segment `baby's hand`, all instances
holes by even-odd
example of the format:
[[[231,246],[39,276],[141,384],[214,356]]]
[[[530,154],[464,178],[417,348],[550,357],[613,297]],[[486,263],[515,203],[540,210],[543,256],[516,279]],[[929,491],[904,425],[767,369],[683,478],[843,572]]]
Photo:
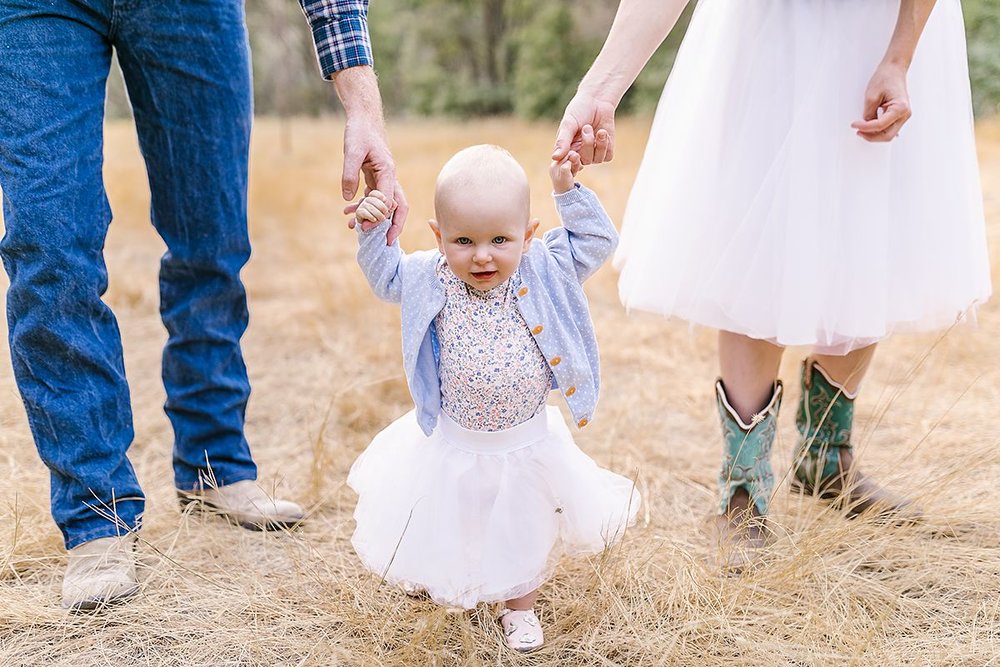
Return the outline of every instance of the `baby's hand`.
[[[581,158],[578,152],[571,150],[563,160],[559,161],[553,160],[550,166],[550,175],[553,185],[553,189],[556,194],[564,193],[570,190],[574,187],[574,177],[582,168]]]
[[[389,207],[387,201],[387,197],[381,192],[377,190],[372,190],[357,204],[354,213],[354,218],[349,221],[349,226],[352,230],[356,224],[361,224],[363,231],[369,231],[380,223],[387,219],[389,212]]]

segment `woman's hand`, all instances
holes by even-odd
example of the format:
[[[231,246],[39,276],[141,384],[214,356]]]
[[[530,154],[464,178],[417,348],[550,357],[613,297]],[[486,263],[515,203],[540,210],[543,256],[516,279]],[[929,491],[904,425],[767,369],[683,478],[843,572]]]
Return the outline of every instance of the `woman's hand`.
[[[876,70],[867,87],[864,101],[863,120],[856,121],[851,125],[860,137],[870,142],[888,142],[898,136],[901,128],[912,115],[906,84],[907,69],[899,63],[883,62]]]
[[[571,101],[567,107],[559,127],[552,159],[558,161],[565,160],[571,150],[577,153],[583,165],[598,164],[613,160],[615,127],[614,123],[615,105],[607,101],[600,100],[581,91]]]

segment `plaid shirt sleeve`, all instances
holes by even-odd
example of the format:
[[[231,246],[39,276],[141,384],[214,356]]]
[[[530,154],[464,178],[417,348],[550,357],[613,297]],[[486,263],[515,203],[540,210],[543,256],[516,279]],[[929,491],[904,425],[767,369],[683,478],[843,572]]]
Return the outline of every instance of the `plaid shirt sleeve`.
[[[310,24],[321,70],[325,79],[331,79],[336,71],[360,65],[373,65],[373,58],[367,18],[368,0],[298,0]]]

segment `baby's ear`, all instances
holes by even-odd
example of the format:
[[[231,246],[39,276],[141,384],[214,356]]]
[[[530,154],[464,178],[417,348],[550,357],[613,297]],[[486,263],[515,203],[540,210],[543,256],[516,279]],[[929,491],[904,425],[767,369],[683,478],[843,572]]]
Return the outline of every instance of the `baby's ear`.
[[[524,250],[526,251],[530,245],[530,244],[539,225],[539,221],[537,218],[529,221],[525,232],[524,241]]]
[[[429,227],[431,228],[435,236],[436,241],[440,252],[444,255],[444,250],[442,237],[439,225],[435,219],[429,219],[428,222]]]

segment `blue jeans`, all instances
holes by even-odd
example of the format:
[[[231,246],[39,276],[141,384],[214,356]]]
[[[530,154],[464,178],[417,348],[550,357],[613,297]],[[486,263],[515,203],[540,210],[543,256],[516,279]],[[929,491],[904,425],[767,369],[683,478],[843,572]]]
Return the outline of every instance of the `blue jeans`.
[[[248,154],[252,107],[249,56],[242,0],[2,0],[0,8],[0,175],[6,232],[0,245],[0,255],[10,278],[7,307],[13,368],[39,454],[51,471],[51,510],[68,548],[139,526],[145,498],[126,454],[134,434],[119,331],[114,315],[101,299],[108,285],[103,249],[111,214],[102,178],[104,99],[112,49],[116,50],[128,90],[151,188],[152,222],[168,247],[160,266],[160,312],[169,335],[162,362],[167,412],[175,433],[173,458],[176,487],[194,489],[204,475],[224,484],[257,477],[243,427],[249,384],[239,343],[249,320],[240,271],[250,255],[246,215]]]

